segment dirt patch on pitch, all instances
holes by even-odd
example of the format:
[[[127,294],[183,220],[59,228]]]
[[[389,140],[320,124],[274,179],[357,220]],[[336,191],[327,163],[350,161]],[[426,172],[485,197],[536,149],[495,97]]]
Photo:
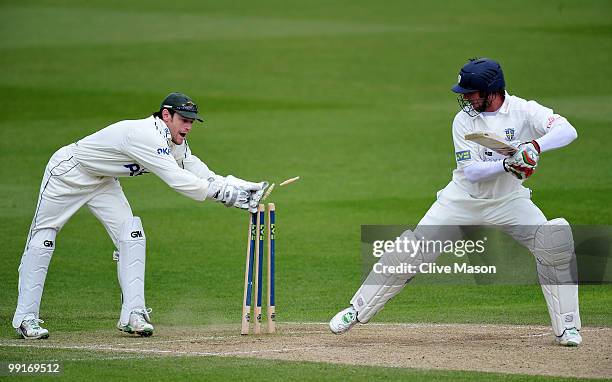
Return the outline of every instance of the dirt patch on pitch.
[[[438,324],[379,324],[359,325],[345,335],[335,336],[328,331],[326,324],[300,323],[280,323],[276,335],[240,336],[238,326],[218,326],[199,329],[157,326],[155,336],[148,338],[126,337],[114,332],[99,332],[87,338],[62,334],[43,341],[26,344],[22,341],[3,341],[0,346],[27,346],[90,350],[117,353],[132,353],[155,356],[225,356],[377,366],[445,370],[456,370],[573,377],[612,378],[612,328],[582,328],[583,346],[576,348],[565,348],[554,344],[551,328],[540,326]]]

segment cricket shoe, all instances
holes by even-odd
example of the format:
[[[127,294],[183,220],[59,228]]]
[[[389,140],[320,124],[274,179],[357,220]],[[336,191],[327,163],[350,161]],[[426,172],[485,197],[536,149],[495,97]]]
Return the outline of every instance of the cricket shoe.
[[[329,325],[330,330],[335,334],[341,334],[346,332],[353,326],[358,322],[357,317],[357,311],[351,306],[339,312],[330,320]]]
[[[45,339],[49,337],[49,331],[41,327],[38,323],[44,323],[44,321],[36,318],[34,314],[27,314],[21,324],[15,331],[25,339]]]
[[[149,308],[147,309],[138,309],[134,310],[130,313],[129,320],[127,325],[122,325],[120,319],[117,324],[117,329],[123,332],[131,334],[135,334],[139,335],[143,337],[148,337],[153,334],[154,328],[150,322],[149,314],[153,310]]]
[[[560,345],[564,346],[571,347],[579,346],[582,342],[582,338],[579,332],[576,328],[565,329],[561,336],[556,337],[556,342]]]

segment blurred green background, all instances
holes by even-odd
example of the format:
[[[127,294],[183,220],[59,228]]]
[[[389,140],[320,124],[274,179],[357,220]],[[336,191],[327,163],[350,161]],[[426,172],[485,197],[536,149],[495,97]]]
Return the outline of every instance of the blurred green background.
[[[198,103],[207,122],[194,128],[189,137],[191,149],[217,173],[273,182],[300,175],[301,181],[272,194],[277,207],[277,313],[279,321],[326,321],[348,301],[360,283],[360,225],[365,224],[416,224],[435,199],[435,193],[449,182],[454,163],[450,124],[459,106],[450,90],[462,65],[472,56],[487,56],[502,62],[509,93],[534,99],[567,117],[580,133],[577,141],[565,149],[544,154],[536,175],[525,184],[533,190],[533,199],[549,218],[564,217],[573,224],[610,224],[612,180],[609,162],[612,114],[612,4],[608,1],[513,1],[404,1],[212,2],[36,1],[0,2],[0,92],[2,143],[0,202],[2,239],[0,278],[0,338],[14,338],[10,324],[17,296],[17,268],[35,205],[44,166],[55,150],[119,120],[144,118],[156,109],[164,96],[173,90],[187,93]],[[120,180],[135,214],[142,217],[148,240],[146,281],[147,305],[152,306],[154,323],[182,326],[240,322],[247,214],[209,202],[199,204],[175,193],[153,175]],[[51,331],[113,329],[120,306],[112,244],[100,223],[87,211],[80,211],[61,231],[46,283],[41,313]],[[378,315],[375,321],[430,322],[549,323],[539,286],[415,286],[408,288]],[[584,325],[612,325],[612,289],[609,285],[581,287],[581,309]]]

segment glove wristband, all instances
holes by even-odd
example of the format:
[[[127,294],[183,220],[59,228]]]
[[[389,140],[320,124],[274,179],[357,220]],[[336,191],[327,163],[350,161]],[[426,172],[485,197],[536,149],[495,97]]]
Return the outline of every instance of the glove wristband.
[[[532,140],[531,142],[534,146],[536,149],[539,155],[541,152],[540,146],[536,140]]]

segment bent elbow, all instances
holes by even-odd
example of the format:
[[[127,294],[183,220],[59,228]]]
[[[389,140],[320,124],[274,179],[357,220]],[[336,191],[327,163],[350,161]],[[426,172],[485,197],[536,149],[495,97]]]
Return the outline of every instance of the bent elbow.
[[[570,142],[573,142],[578,136],[577,131],[572,125],[572,130],[570,134]]]
[[[559,127],[561,128],[559,132],[562,137],[563,135],[567,143],[565,144],[568,144],[574,141],[578,136],[577,131],[575,128],[569,121],[565,120]]]

